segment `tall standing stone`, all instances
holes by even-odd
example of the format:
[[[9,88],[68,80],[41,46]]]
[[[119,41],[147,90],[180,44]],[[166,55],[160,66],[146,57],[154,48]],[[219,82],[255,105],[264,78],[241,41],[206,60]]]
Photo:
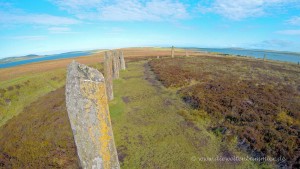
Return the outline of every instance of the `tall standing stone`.
[[[105,81],[103,75],[97,70],[78,63],[74,61],[68,66],[67,74],[66,93],[66,102],[68,114],[77,149],[78,156],[80,160],[81,166],[84,169],[100,168],[107,169],[120,169],[116,149],[114,141],[106,92]]]
[[[122,70],[126,70],[126,65],[124,57],[123,51],[120,51],[120,62],[121,68]]]
[[[185,50],[185,56],[188,57],[189,57],[189,55],[188,50]]]
[[[104,72],[106,88],[107,97],[109,101],[113,100],[114,97],[113,92],[113,68],[112,57],[110,53],[106,51],[105,53],[104,60]]]
[[[172,46],[171,53],[172,58],[174,58],[174,46]]]
[[[119,77],[119,67],[120,63],[119,58],[116,51],[113,51],[113,79],[118,79]]]

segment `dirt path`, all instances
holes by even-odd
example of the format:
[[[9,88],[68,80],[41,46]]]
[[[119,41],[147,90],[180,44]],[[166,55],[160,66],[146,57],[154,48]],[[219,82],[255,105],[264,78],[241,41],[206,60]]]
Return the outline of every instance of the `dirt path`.
[[[152,71],[150,66],[148,62],[147,62],[143,65],[144,69],[144,76],[145,80],[146,80],[153,86],[157,88],[158,92],[161,91],[162,91],[162,87],[163,87],[162,83],[156,79],[154,72]]]
[[[234,155],[243,155],[234,150],[234,146],[223,143],[211,133],[206,130],[207,121],[201,120],[196,123],[185,121],[183,117],[179,115],[181,111],[189,113],[190,111],[174,92],[162,86],[156,79],[146,61],[138,62],[129,63],[126,71],[121,72],[121,79],[114,81],[114,87],[115,97],[114,101],[110,103],[110,108],[114,134],[120,162],[122,168],[178,168],[182,169],[187,168],[191,169],[196,168],[257,168],[251,162],[201,162],[197,158],[206,157],[230,157]]]

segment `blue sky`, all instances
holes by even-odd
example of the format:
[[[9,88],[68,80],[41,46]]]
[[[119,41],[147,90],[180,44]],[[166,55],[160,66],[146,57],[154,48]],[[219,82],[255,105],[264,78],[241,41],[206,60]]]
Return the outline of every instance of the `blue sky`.
[[[31,54],[47,54],[79,50],[144,46],[166,46],[195,47],[236,47],[290,51],[300,52],[300,0],[294,0],[179,0],[57,0],[0,0],[0,58]]]

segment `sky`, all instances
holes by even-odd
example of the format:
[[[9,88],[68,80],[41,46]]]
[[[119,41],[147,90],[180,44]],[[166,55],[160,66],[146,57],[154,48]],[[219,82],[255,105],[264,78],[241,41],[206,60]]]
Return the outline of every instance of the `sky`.
[[[294,0],[0,0],[0,58],[33,54],[48,54],[72,51],[96,49],[151,46],[158,46],[165,47],[169,46],[186,47],[215,47],[219,48],[232,47],[237,47],[255,49],[264,49],[300,52],[300,0]]]

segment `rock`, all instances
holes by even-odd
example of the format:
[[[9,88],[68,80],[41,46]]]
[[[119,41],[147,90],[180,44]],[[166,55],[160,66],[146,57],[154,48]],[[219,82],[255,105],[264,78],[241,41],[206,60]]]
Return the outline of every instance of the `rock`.
[[[174,58],[174,46],[172,46],[171,53],[172,58]]]
[[[185,56],[188,57],[189,57],[189,55],[188,50],[185,50]]]
[[[116,51],[113,51],[113,79],[118,79],[119,77],[120,63],[120,61],[119,56],[118,56]]]
[[[113,65],[112,56],[109,52],[105,52],[104,61],[104,71],[105,79],[106,89],[107,97],[109,101],[113,100],[114,97],[113,92]]]
[[[120,62],[121,68],[122,70],[126,70],[126,65],[123,53],[123,51],[120,51]]]
[[[95,69],[86,66],[73,61],[68,67],[67,73],[66,92],[66,102],[68,114],[76,145],[77,149],[77,153],[81,163],[81,167],[90,169],[95,168],[109,168],[118,169],[120,168],[113,136],[110,118],[109,110],[104,77],[100,72]]]
[[[9,105],[11,104],[11,99],[5,99],[5,103]]]

